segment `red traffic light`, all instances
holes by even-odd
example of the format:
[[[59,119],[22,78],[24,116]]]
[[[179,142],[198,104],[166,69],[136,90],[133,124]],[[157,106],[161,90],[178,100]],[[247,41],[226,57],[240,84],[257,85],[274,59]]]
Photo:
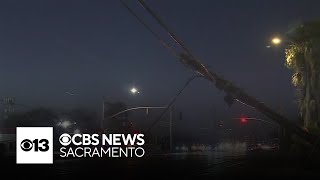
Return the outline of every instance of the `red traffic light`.
[[[240,122],[244,124],[248,122],[247,118],[243,117],[241,117],[240,120]]]

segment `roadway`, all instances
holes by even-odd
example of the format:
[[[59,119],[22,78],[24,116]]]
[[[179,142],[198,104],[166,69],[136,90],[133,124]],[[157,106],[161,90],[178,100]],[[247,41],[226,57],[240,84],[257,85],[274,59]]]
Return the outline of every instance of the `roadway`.
[[[301,168],[297,162],[282,160],[275,158],[266,157],[259,160],[252,161],[248,155],[240,153],[212,152],[210,153],[175,153],[154,155],[141,158],[103,158],[93,159],[89,158],[69,159],[56,159],[53,165],[16,165],[13,159],[5,161],[1,161],[1,177],[8,175],[11,177],[23,175],[25,177],[48,177],[57,179],[66,178],[87,177],[93,178],[96,177],[101,178],[116,177],[121,179],[126,178],[165,178],[194,179],[211,179],[214,177],[268,177],[282,177],[305,176],[303,177],[319,176],[319,172],[314,170],[308,170]],[[265,156],[259,153],[258,157]]]

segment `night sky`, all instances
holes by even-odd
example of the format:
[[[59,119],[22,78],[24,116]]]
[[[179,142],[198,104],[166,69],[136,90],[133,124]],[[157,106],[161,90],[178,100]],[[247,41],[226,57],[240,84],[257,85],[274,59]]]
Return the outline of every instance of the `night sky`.
[[[71,108],[81,106],[98,109],[103,95],[110,101],[122,100],[129,105],[166,105],[193,73],[186,68],[145,29],[117,0],[103,1],[85,1],[81,0],[67,1],[35,1],[1,0],[0,5],[0,96],[14,96],[17,102],[34,106],[62,107]],[[310,20],[320,17],[320,1],[293,0],[283,1],[276,0],[260,1],[239,0],[168,1],[158,1],[150,0],[146,1],[165,21],[174,31],[208,67],[247,91],[250,94],[276,109],[281,109],[288,117],[297,118],[297,109],[294,100],[294,89],[290,82],[292,73],[284,65],[284,46],[267,48],[270,39],[276,34],[283,34],[291,27],[304,20]],[[238,105],[228,108],[223,100],[224,94],[220,92],[209,81],[200,79],[194,81],[178,100],[176,110],[184,112],[184,120],[191,128],[195,123],[200,127],[205,126],[209,119],[216,118],[226,119],[245,113],[260,116],[257,112],[247,110],[248,108]],[[165,35],[161,29],[136,1],[125,1],[158,32]],[[128,91],[133,85],[140,89],[140,94],[133,96]],[[65,92],[74,92],[73,97]]]

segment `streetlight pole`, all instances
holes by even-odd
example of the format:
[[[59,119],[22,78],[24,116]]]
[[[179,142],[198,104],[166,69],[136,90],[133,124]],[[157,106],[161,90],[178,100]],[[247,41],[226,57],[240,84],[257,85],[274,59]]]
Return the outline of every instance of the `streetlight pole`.
[[[150,131],[155,124],[161,120],[161,119],[170,107],[172,107],[172,106],[177,99],[188,86],[194,79],[199,78],[204,76],[201,75],[195,75],[193,76],[187,80],[187,82],[185,83],[183,87],[170,102],[167,107],[168,108],[165,108],[158,118],[154,121],[148,129],[147,131]]]
[[[146,109],[146,119],[148,119],[149,110],[152,109],[166,109],[169,107],[163,106],[140,106],[142,107],[137,107],[129,108],[127,109],[114,114],[106,118],[106,120],[108,120],[117,116],[123,113],[134,110],[142,109]],[[173,112],[173,108],[174,107],[170,108],[170,117],[169,124],[170,124],[169,128],[170,140],[170,150],[172,150],[172,128]],[[157,133],[158,133],[156,129],[156,144],[158,140]]]
[[[164,109],[168,107],[158,106],[139,106],[141,107],[137,107],[129,108],[127,109],[114,114],[106,118],[106,120],[113,118],[123,113],[134,110],[141,109]]]
[[[172,106],[170,109],[170,113],[169,128],[169,132],[170,138],[169,136],[170,140],[170,151],[172,151],[172,126],[173,116],[173,112],[174,108]]]

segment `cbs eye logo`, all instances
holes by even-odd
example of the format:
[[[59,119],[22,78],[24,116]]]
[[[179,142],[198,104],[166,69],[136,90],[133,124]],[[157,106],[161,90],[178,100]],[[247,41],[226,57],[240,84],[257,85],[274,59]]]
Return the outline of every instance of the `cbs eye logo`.
[[[17,127],[16,130],[16,163],[19,164],[53,164],[53,141],[53,127]]]
[[[61,145],[66,146],[68,146],[71,142],[71,136],[70,135],[65,133],[66,134],[62,134],[59,139]]]
[[[40,152],[45,152],[49,150],[49,141],[46,139],[35,139],[32,141],[28,139],[25,139],[21,141],[20,146],[23,151],[28,152],[32,150],[33,148],[35,152],[42,151]]]

